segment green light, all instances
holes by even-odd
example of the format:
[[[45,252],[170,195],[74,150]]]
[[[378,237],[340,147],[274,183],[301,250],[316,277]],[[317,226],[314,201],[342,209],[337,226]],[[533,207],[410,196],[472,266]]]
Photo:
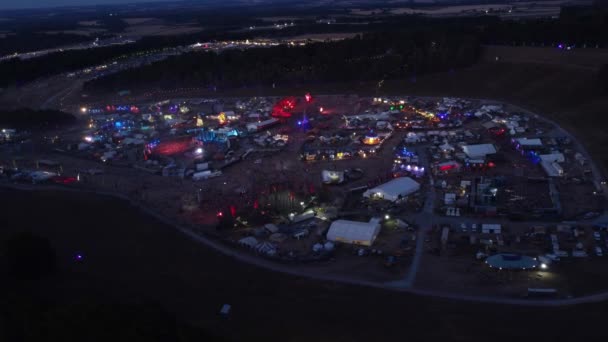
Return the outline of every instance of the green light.
[[[390,109],[391,111],[394,110],[394,106],[390,106]]]

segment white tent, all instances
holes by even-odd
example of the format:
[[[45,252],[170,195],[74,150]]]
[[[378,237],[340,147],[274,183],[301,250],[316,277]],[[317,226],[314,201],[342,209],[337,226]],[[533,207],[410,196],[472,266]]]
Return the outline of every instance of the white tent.
[[[500,234],[501,232],[501,225],[499,224],[482,224],[482,233],[489,234]]]
[[[521,146],[528,147],[538,147],[543,145],[541,139],[537,138],[519,138],[514,140]]]
[[[279,229],[275,224],[269,223],[267,224],[265,224],[264,227],[269,233],[273,234],[278,232],[279,230]]]
[[[493,154],[497,152],[495,146],[492,144],[477,144],[475,145],[466,145],[462,147],[464,152],[468,158],[475,159],[481,159],[485,158],[489,154]]]
[[[456,194],[454,193],[445,193],[444,197],[444,201],[445,205],[452,205],[455,203],[456,199]]]
[[[322,177],[323,183],[328,184],[339,184],[343,182],[344,182],[344,172],[339,171],[335,171],[323,170],[322,173]]]
[[[258,243],[258,242],[256,238],[251,236],[249,236],[239,240],[238,243],[241,245],[246,246],[250,248],[254,248]]]
[[[332,223],[327,234],[327,238],[329,241],[346,243],[367,246],[371,246],[380,231],[381,225],[376,222],[363,222],[344,220],[337,220]]]
[[[561,163],[565,162],[565,156],[561,153],[553,153],[549,154],[544,154],[539,156],[541,160],[541,166],[546,173],[550,177],[560,177],[564,175],[564,171],[562,166],[557,163]]]
[[[271,256],[276,254],[276,249],[274,245],[268,242],[261,242],[255,246],[255,249],[258,253],[270,255]]]
[[[393,201],[393,202],[399,199],[400,196],[403,197],[407,196],[419,190],[421,185],[415,181],[411,178],[407,177],[402,177],[400,178],[396,178],[386,183],[380,185],[374,188],[368,190],[364,192],[363,196],[368,198],[373,197],[381,198],[386,200]]]
[[[563,154],[561,153],[550,153],[552,154],[547,154],[539,155],[539,156],[542,161],[551,162],[559,162],[561,163],[565,162],[565,158]]]
[[[451,146],[447,141],[438,147],[442,150],[441,151],[445,152],[450,151],[450,152],[455,150],[456,149],[452,146]]]
[[[545,172],[546,172],[549,177],[561,177],[564,175],[564,171],[561,165],[560,165],[556,162],[544,161],[544,160],[541,162],[541,166]]]

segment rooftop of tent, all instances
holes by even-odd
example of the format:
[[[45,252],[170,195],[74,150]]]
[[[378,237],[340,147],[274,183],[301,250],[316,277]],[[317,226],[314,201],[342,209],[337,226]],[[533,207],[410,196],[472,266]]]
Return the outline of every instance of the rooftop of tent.
[[[531,269],[535,268],[538,264],[535,258],[523,255],[517,254],[501,253],[490,256],[486,260],[486,264],[493,268],[504,269]]]

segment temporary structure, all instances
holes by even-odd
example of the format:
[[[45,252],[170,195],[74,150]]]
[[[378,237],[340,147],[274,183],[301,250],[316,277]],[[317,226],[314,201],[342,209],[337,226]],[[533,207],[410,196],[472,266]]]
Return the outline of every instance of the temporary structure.
[[[499,224],[482,224],[482,233],[487,234],[500,234],[501,232],[501,225]]]
[[[514,140],[517,144],[523,147],[539,147],[543,145],[541,139],[537,138],[518,138]]]
[[[339,184],[343,182],[344,182],[344,172],[339,171],[335,171],[323,170],[322,173],[322,177],[323,183],[328,184]]]
[[[419,190],[421,185],[415,181],[411,178],[407,177],[402,177],[400,178],[396,178],[386,183],[380,185],[374,188],[368,190],[364,192],[363,196],[368,198],[372,197],[379,198],[391,201],[396,201],[400,198],[407,196]]]
[[[497,152],[495,146],[492,144],[477,144],[475,145],[466,145],[462,147],[464,152],[468,158],[473,159],[484,159],[487,155],[491,154],[495,154]]]
[[[249,236],[239,240],[238,243],[241,245],[246,246],[250,248],[254,248],[258,243],[257,239],[251,236]]]
[[[381,228],[380,224],[377,221],[363,222],[344,220],[337,220],[332,223],[327,234],[327,238],[329,241],[346,243],[367,246],[371,246],[379,233]]]

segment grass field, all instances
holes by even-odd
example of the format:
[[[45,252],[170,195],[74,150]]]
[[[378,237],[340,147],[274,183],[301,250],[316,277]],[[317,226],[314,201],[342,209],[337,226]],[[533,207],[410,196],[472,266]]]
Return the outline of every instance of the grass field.
[[[524,337],[528,340],[538,338],[598,337],[607,335],[603,326],[608,303],[561,308],[540,308],[500,306],[449,301],[304,279],[269,272],[239,263],[210,251],[156,221],[144,216],[118,200],[81,194],[48,192],[36,194],[3,190],[0,194],[0,205],[3,209],[3,222],[11,222],[0,230],[0,240],[4,240],[11,232],[29,230],[49,238],[57,250],[60,272],[29,291],[48,307],[56,303],[63,305],[86,302],[90,298],[110,303],[157,303],[180,320],[233,340],[311,341],[391,341],[422,337],[435,340],[448,339],[452,341],[503,340]],[[84,332],[75,325],[88,319],[83,316],[77,320],[64,322],[62,329],[79,331],[83,334],[98,334],[94,331]],[[221,319],[217,313],[223,303],[229,303],[234,307],[230,319]],[[190,334],[182,335],[182,341],[201,341],[195,330],[188,330]],[[114,332],[112,325],[104,327],[104,322],[95,322],[95,326]],[[84,254],[84,262],[74,262],[74,253]],[[27,319],[30,324],[40,313],[31,311]],[[34,324],[28,327],[34,335],[40,327]],[[166,326],[160,323],[158,329]]]

